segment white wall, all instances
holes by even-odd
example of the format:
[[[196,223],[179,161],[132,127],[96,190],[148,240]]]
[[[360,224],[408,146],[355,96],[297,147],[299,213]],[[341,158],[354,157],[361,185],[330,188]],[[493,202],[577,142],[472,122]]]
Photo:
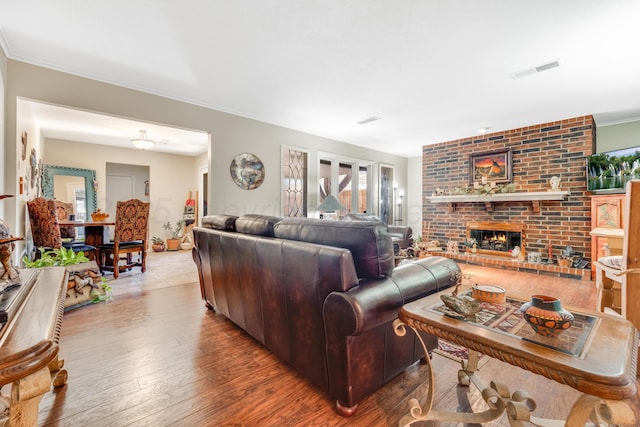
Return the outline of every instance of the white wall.
[[[165,231],[161,225],[168,221],[173,223],[182,218],[185,201],[189,190],[193,191],[197,189],[197,174],[193,172],[197,167],[197,160],[201,157],[195,157],[167,154],[148,151],[110,147],[101,145],[51,139],[46,139],[44,146],[44,163],[53,165],[89,169],[95,170],[98,183],[97,196],[98,207],[106,212],[107,204],[105,187],[106,177],[106,163],[122,163],[135,164],[149,167],[150,179],[150,205],[149,230],[150,236],[165,236]]]

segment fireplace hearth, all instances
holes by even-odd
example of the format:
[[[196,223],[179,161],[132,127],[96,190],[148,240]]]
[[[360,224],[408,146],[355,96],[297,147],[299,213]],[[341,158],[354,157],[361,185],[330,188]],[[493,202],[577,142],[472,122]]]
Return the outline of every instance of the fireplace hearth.
[[[467,241],[476,241],[477,252],[482,254],[506,257],[511,257],[514,249],[517,247],[521,250],[521,257],[525,256],[525,224],[490,222],[469,222],[466,226],[466,237]]]

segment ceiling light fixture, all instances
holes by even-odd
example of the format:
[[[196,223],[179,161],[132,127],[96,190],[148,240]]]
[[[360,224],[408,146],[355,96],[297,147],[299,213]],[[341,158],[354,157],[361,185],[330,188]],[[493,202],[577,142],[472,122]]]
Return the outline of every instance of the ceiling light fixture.
[[[487,132],[492,128],[490,127],[482,127],[477,129],[478,133],[483,134]]]
[[[154,141],[148,139],[146,135],[146,130],[140,130],[140,134],[139,138],[131,139],[131,143],[137,148],[142,150],[146,150],[151,149],[155,145]]]

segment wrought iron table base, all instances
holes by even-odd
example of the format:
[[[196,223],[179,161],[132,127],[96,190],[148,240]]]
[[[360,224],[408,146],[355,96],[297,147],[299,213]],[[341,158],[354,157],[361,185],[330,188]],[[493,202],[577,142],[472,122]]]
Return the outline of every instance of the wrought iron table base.
[[[489,407],[486,411],[474,413],[466,413],[451,411],[442,411],[433,409],[434,393],[434,379],[432,365],[429,357],[425,357],[429,372],[429,389],[423,406],[415,397],[409,400],[410,413],[400,419],[399,426],[407,426],[420,421],[450,421],[466,423],[484,423],[498,419],[506,412],[510,425],[514,427],[523,427],[527,425],[556,427],[563,426],[572,427],[585,426],[590,422],[596,425],[635,424],[635,416],[632,410],[625,401],[605,399],[583,393],[573,405],[566,420],[555,420],[539,418],[532,416],[532,412],[538,407],[532,397],[525,391],[516,391],[511,393],[507,385],[492,381],[488,387],[483,382],[476,373],[479,359],[477,351],[468,349],[468,361],[461,361],[462,369],[458,371],[458,384],[468,386],[472,383],[481,393],[484,400]],[[407,326],[415,332],[422,345],[427,355],[427,347],[416,329],[397,319],[394,323],[395,333],[399,336],[405,336]]]

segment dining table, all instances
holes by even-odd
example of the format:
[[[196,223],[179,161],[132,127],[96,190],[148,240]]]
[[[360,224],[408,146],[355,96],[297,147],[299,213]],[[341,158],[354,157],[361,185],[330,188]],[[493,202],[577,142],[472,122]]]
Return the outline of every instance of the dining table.
[[[60,220],[58,224],[62,227],[74,226],[72,227],[84,227],[85,233],[85,244],[98,247],[104,243],[105,237],[106,227],[111,226],[115,226],[115,222],[109,221],[96,221]]]

